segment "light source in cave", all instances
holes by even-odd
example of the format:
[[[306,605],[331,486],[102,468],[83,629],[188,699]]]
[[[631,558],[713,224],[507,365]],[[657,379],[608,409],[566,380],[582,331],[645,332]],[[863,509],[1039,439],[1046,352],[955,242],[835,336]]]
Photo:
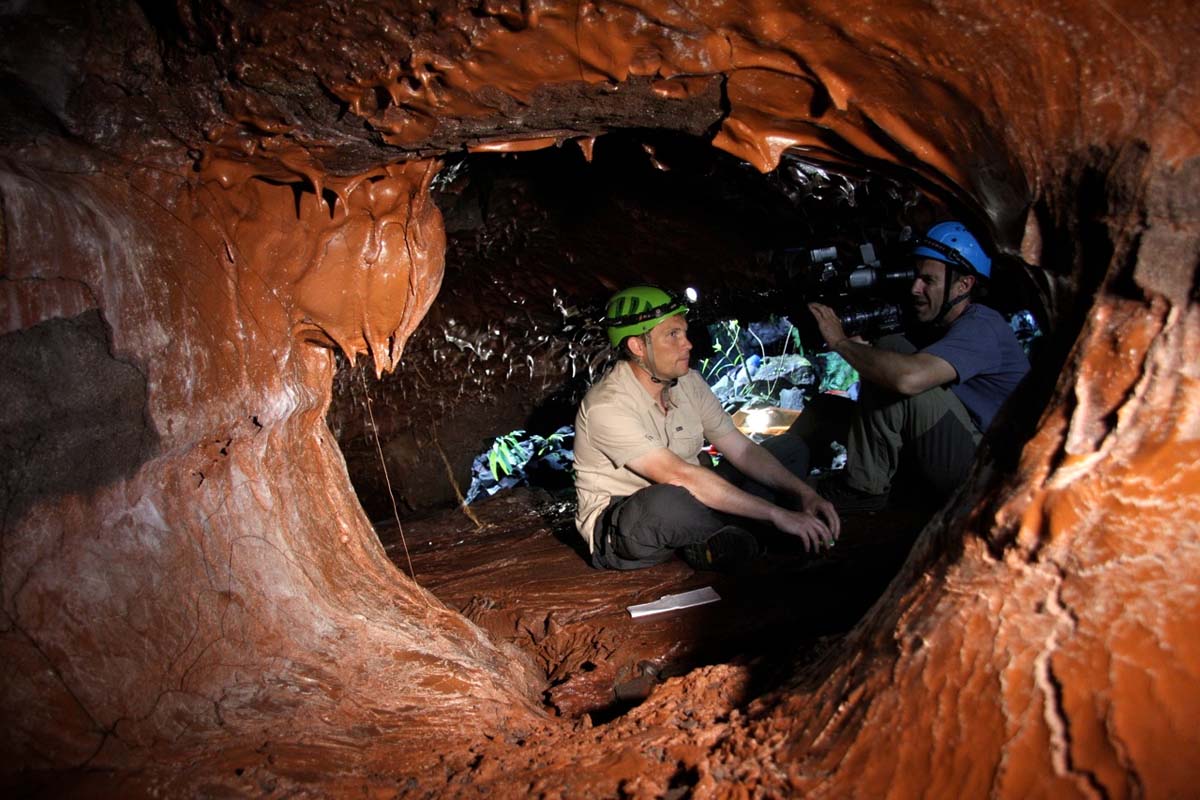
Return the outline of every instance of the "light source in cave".
[[[771,428],[771,417],[770,412],[765,409],[753,409],[747,413],[745,423],[751,432],[757,434],[764,434]]]

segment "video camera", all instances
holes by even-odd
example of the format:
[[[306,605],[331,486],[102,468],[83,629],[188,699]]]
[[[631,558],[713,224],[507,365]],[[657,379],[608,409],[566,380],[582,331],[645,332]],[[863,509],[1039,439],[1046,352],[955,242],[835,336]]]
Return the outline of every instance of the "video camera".
[[[828,305],[837,313],[847,334],[875,337],[900,330],[904,325],[904,304],[916,272],[911,268],[893,269],[882,266],[872,243],[858,245],[856,255],[851,248],[832,246],[816,248],[795,248],[779,250],[773,254],[772,261],[789,287],[799,294],[799,308],[790,318],[801,330],[802,339],[806,337],[804,321],[811,321],[811,314],[803,305],[813,301]],[[807,335],[816,333],[814,323]]]

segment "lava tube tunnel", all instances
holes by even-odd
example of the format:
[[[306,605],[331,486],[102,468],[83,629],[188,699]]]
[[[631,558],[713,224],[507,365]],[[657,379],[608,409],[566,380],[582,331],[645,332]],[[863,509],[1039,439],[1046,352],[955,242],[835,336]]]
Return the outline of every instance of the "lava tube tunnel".
[[[430,0],[422,3],[28,2],[0,7],[0,654],[0,785],[19,796],[741,797],[1184,796],[1195,794],[1200,733],[1200,121],[1196,109],[1200,20],[1188,2],[736,2]],[[1024,338],[1032,368],[988,431],[967,479],[944,504],[847,517],[841,542],[825,554],[776,543],[749,574],[702,573],[677,560],[633,572],[593,569],[574,523],[570,427],[580,398],[613,362],[602,322],[608,297],[634,283],[695,292],[688,315],[693,361],[740,425],[755,436],[854,406],[858,378],[814,337],[806,303],[826,298],[813,270],[898,266],[914,236],[943,219],[964,220],[994,254],[994,305]],[[628,607],[696,589],[715,589],[719,602],[641,618]],[[815,469],[835,473],[844,444],[833,424],[813,449]],[[883,290],[860,298],[864,318],[885,322]]]

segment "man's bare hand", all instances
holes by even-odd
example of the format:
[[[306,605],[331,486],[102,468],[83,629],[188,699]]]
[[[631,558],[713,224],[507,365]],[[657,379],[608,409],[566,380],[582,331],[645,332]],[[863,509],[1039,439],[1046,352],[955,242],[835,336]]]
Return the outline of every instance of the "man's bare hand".
[[[815,492],[810,492],[801,498],[802,507],[805,511],[823,521],[832,534],[835,541],[840,535],[840,520],[834,505]]]
[[[798,537],[804,542],[806,552],[818,551],[823,547],[832,547],[836,538],[826,524],[812,514],[806,511],[793,511],[781,508],[777,508],[775,513],[771,517],[772,524],[782,532]]]
[[[847,338],[841,320],[832,308],[820,303],[812,302],[807,305],[816,320],[820,333],[829,347],[834,349]]]

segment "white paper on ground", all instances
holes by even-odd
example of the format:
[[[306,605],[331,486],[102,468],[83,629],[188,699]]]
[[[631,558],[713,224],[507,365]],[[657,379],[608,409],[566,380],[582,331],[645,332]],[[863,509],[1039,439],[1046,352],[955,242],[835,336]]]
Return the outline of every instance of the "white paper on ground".
[[[716,602],[722,598],[710,587],[703,588],[677,594],[666,595],[652,602],[630,606],[626,608],[634,619],[639,617]]]

